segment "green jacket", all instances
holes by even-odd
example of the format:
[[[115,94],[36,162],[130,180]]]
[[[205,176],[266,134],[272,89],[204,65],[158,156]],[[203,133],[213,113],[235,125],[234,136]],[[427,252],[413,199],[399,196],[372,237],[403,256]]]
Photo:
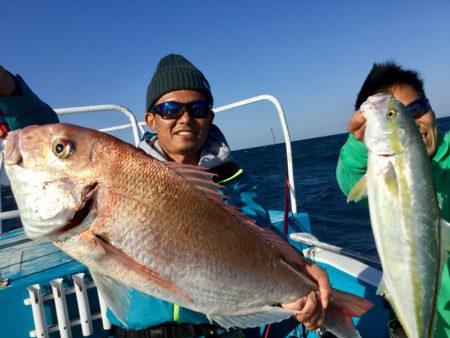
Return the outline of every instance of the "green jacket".
[[[355,183],[366,173],[367,167],[367,149],[363,142],[355,140],[353,134],[349,134],[349,138],[341,149],[336,171],[336,175],[339,186],[346,196],[348,195]],[[432,174],[441,211],[441,217],[450,223],[450,131],[443,134],[438,134],[438,146],[436,154],[432,159]],[[435,338],[439,338],[450,337],[450,251],[449,257],[442,273],[441,288],[439,292],[437,308],[438,316]]]

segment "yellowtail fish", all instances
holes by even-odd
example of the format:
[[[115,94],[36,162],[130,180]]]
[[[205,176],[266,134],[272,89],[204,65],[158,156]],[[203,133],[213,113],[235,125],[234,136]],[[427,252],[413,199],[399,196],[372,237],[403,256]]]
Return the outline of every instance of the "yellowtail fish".
[[[144,152],[109,135],[89,129],[63,124],[33,126],[7,134],[5,152],[5,165],[26,233],[30,238],[49,237],[54,244],[89,268],[96,284],[113,313],[124,322],[130,301],[127,297],[131,288],[207,315],[209,319],[224,327],[254,327],[288,318],[298,312],[284,309],[275,305],[296,300],[319,288],[304,270],[307,262],[273,232],[259,227],[251,220],[223,202],[223,197],[207,172],[196,167],[156,161]],[[373,304],[362,298],[335,290],[327,310],[325,327],[342,337],[359,337],[350,317],[363,315]]]
[[[349,201],[368,197],[371,223],[377,248],[383,268],[383,281],[378,289],[387,296],[409,338],[422,338],[433,337],[436,319],[436,304],[441,272],[447,256],[448,241],[450,228],[446,222],[440,219],[439,207],[431,173],[431,163],[423,141],[413,117],[406,112],[405,107],[390,94],[378,94],[370,97],[360,108],[366,120],[366,127],[364,141],[368,149],[368,162],[366,175],[357,183],[348,196]]]

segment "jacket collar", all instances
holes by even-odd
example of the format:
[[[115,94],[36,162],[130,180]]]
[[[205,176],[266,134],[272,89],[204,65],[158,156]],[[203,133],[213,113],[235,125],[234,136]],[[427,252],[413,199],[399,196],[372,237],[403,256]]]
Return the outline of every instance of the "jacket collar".
[[[223,134],[217,126],[213,124],[209,130],[206,141],[201,150],[200,159],[198,165],[210,169],[230,161],[231,159],[231,151]],[[166,155],[160,145],[156,134],[154,133],[146,132],[138,147],[156,159],[164,162],[168,161]]]

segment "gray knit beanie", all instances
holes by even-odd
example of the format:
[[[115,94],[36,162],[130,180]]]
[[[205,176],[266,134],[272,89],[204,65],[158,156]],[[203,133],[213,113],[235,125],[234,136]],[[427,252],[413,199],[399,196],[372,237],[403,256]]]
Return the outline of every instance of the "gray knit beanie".
[[[170,92],[178,90],[194,90],[202,93],[210,105],[213,106],[213,99],[208,81],[206,79],[201,71],[185,58],[183,56],[175,54],[169,54],[161,59],[147,89],[146,106],[146,111],[150,112],[155,102],[162,96]]]

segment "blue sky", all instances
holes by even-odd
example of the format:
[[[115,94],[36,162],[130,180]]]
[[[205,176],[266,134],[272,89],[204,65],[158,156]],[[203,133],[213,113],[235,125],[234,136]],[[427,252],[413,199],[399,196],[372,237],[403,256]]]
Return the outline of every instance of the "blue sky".
[[[354,0],[314,1],[287,0],[281,1],[233,1],[227,0],[149,1],[10,1],[2,0],[0,64],[14,73],[21,74],[38,95],[53,107],[62,107],[114,103],[129,107],[139,119],[143,118],[146,88],[160,58],[169,53],[181,53],[203,71],[212,86],[216,107],[260,94],[270,94],[277,97],[284,108],[293,140],[309,138],[345,132],[357,92],[374,62],[393,60],[408,68],[413,68],[422,73],[427,93],[438,116],[449,116],[450,109],[450,1],[358,1]],[[237,110],[217,115],[216,120],[234,149],[244,148],[273,143],[271,127],[277,142],[281,142],[281,128],[269,103],[260,103],[247,111]],[[73,118],[70,122],[98,127],[100,116]],[[113,123],[116,117],[108,117]]]

